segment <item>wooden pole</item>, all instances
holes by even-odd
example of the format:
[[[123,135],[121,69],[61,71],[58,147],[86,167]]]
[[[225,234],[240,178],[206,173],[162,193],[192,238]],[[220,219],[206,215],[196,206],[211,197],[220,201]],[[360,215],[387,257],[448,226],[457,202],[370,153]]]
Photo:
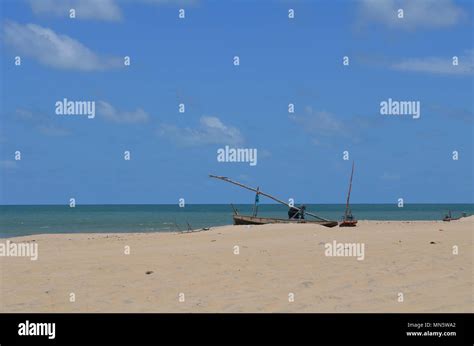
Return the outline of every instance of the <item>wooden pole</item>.
[[[352,170],[351,174],[349,187],[346,204],[345,215],[344,219],[347,220],[347,217],[349,209],[349,204],[351,191],[353,175],[354,171],[354,162],[353,160]]]
[[[212,178],[214,178],[228,182],[241,187],[257,193],[261,195],[265,196],[277,202],[287,206],[290,208],[294,208],[300,211],[301,209],[291,205],[273,196],[261,191],[261,190],[253,188],[232,180],[227,177],[212,175],[208,175]],[[326,219],[325,219],[307,211],[305,211],[305,214],[307,214],[316,218],[323,221],[331,221]]]
[[[259,193],[259,187],[257,187],[257,189],[255,190],[257,190],[255,198],[254,205],[253,216],[256,217],[258,212],[258,206],[257,201]]]

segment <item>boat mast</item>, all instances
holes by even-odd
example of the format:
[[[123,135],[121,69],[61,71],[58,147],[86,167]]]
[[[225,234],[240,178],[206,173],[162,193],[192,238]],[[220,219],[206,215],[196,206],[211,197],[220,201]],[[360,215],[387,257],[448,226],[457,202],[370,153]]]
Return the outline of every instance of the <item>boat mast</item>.
[[[353,162],[351,176],[350,181],[348,193],[347,197],[345,213],[345,219],[347,219],[347,217],[349,209],[349,203],[351,191],[352,186],[352,182],[354,169],[354,160]]]
[[[300,211],[301,209],[291,205],[273,196],[261,191],[261,190],[253,188],[232,180],[226,177],[221,176],[209,175],[209,177],[214,178],[228,182],[241,187],[257,193],[258,194],[265,196],[277,202],[287,206],[290,208],[294,208]],[[325,219],[309,212],[305,210],[305,213],[323,221],[331,221],[326,219]]]
[[[255,198],[253,212],[253,216],[256,217],[258,212],[259,198],[259,187],[257,187],[257,190]]]

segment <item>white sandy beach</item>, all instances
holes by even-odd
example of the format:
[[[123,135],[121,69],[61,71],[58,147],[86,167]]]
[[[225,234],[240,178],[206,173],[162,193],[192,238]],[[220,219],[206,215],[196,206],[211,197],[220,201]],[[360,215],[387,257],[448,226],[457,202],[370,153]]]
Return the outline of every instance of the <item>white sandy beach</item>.
[[[312,225],[227,226],[196,233],[100,234],[39,235],[11,238],[14,242],[36,241],[40,255],[36,261],[21,257],[0,257],[0,312],[473,312],[473,216],[456,221],[449,222],[417,221],[360,221],[357,228],[328,228]],[[363,243],[365,247],[364,260],[359,260],[355,257],[325,257],[325,243],[341,243]],[[130,246],[130,255],[124,254],[125,246]],[[458,246],[459,254],[453,254],[453,246]],[[234,246],[239,246],[239,255],[234,254]],[[180,293],[184,293],[184,302],[179,301]],[[70,301],[71,293],[75,294],[75,302]],[[399,302],[399,293],[403,293],[403,302]],[[289,301],[290,294],[294,294],[294,301]]]

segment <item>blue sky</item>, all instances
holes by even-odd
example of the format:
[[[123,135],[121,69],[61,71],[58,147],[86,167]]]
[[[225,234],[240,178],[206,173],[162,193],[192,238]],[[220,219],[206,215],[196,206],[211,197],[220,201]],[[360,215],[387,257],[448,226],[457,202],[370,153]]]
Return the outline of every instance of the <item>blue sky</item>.
[[[129,203],[177,203],[180,197],[188,203],[252,203],[251,193],[209,178],[207,174],[225,175],[281,197],[307,203],[344,203],[352,159],[356,162],[352,203],[396,203],[399,197],[407,203],[473,203],[473,90],[474,56],[473,1],[388,0],[372,1],[183,1],[166,0],[117,1],[51,0],[1,2],[0,33],[1,54],[0,163],[1,181],[0,204],[67,204],[72,196],[80,204]],[[96,118],[55,115],[55,102],[64,99],[96,102]],[[258,164],[218,162],[216,151],[226,145],[237,148],[257,148]],[[417,120],[408,115],[380,115],[380,102],[388,100],[420,101],[422,115]],[[129,162],[122,159],[125,149],[132,153]],[[123,66],[123,56],[131,57],[131,66]],[[288,103],[295,104],[295,114],[288,114]],[[178,104],[185,103],[186,113],[178,113]],[[70,8],[76,9],[76,19],[68,18]],[[288,9],[295,9],[295,19],[288,19]],[[240,66],[233,66],[233,56],[240,56]],[[350,161],[343,161],[344,150],[350,151]],[[185,9],[185,20],[177,17],[180,8]],[[459,66],[452,66],[452,56],[459,57]],[[349,67],[342,64],[343,56],[350,57]],[[404,9],[404,19],[396,17],[399,8]],[[451,159],[454,150],[460,152],[458,161]],[[14,160],[16,150],[21,151],[21,161]],[[14,64],[16,55],[22,58],[20,67]]]

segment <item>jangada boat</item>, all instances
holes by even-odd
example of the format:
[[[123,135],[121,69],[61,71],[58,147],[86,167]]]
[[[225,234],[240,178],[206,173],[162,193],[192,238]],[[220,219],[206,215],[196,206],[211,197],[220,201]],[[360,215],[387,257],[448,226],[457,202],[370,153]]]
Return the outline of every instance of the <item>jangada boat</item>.
[[[443,221],[449,222],[450,221],[458,220],[462,218],[467,216],[467,215],[464,211],[461,216],[457,217],[453,217],[450,210],[448,212],[444,217],[442,220]]]
[[[333,227],[338,225],[337,221],[308,220],[304,219],[287,219],[275,218],[257,217],[235,214],[233,215],[234,225],[258,225],[278,223],[290,224],[294,223],[305,224],[315,224],[322,225],[328,227]]]
[[[232,180],[227,177],[210,175],[210,177],[228,182],[256,193],[254,206],[253,209],[253,215],[240,215],[238,211],[232,206],[234,211],[233,220],[235,225],[257,225],[279,223],[293,223],[316,224],[328,227],[333,227],[338,225],[338,222],[326,219],[307,211],[305,206],[298,207],[289,204],[260,190],[259,187],[253,188]],[[288,218],[289,219],[260,217],[257,216],[259,203],[259,197],[260,195],[264,196],[289,207]],[[314,220],[310,220],[306,219],[306,214],[314,218]]]

